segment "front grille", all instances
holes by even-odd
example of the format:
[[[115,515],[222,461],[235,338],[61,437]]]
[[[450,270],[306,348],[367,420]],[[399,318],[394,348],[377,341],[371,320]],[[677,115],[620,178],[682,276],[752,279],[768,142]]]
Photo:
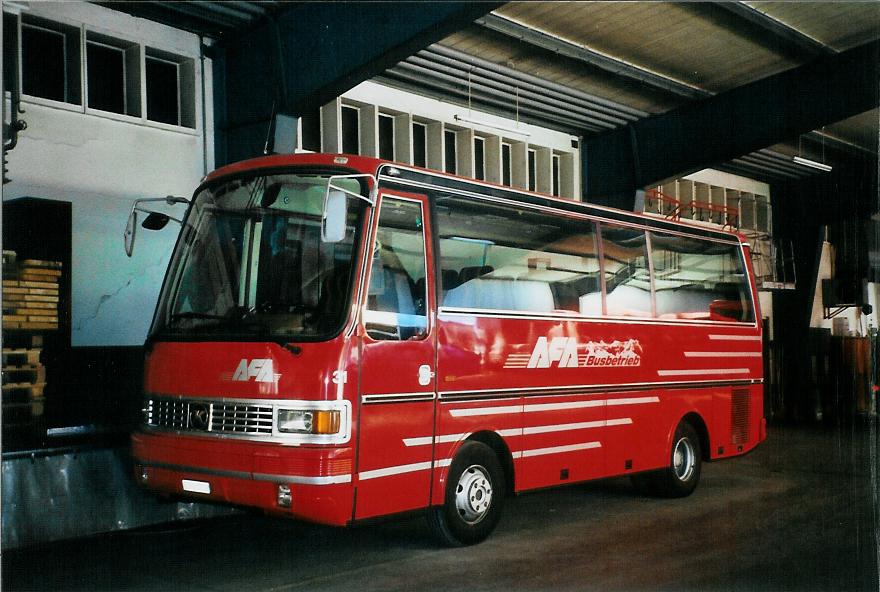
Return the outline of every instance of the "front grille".
[[[250,433],[271,434],[273,426],[273,414],[272,407],[236,404],[215,404],[211,405],[211,431],[239,433]]]
[[[271,435],[273,430],[273,409],[271,405],[260,405],[204,400],[188,400],[173,398],[151,398],[146,400],[145,421],[148,426],[179,431],[202,432],[245,435],[254,434]]]

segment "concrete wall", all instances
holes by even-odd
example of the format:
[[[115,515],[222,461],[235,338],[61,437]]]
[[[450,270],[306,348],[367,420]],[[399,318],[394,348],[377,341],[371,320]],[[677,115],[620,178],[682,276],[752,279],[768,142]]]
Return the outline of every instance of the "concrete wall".
[[[134,256],[130,259],[124,255],[122,237],[126,218],[134,198],[173,195],[190,196],[202,176],[213,167],[211,83],[209,60],[205,60],[205,102],[202,98],[200,42],[197,36],[90,4],[82,3],[30,3],[20,12],[95,31],[192,59],[195,72],[195,125],[193,129],[151,122],[144,118],[94,111],[87,107],[24,96],[22,106],[28,129],[21,133],[18,146],[8,154],[9,176],[13,181],[3,187],[3,200],[27,196],[72,202],[72,342],[73,346],[101,345],[138,345],[144,341],[167,262],[177,234],[174,225],[156,234],[141,230]]]

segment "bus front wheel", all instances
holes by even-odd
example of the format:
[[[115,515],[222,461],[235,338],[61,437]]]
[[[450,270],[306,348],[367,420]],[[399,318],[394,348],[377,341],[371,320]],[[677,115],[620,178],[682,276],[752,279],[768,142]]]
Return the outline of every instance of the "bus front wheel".
[[[649,494],[660,497],[673,498],[685,497],[691,494],[696,488],[700,479],[702,455],[699,438],[693,426],[686,421],[682,421],[676,429],[671,448],[669,464],[666,468],[659,471],[634,475],[632,479],[637,488]]]
[[[500,519],[504,490],[504,474],[494,450],[481,442],[467,441],[461,447],[451,464],[448,474],[443,505],[429,508],[428,521],[434,535],[443,544],[449,546],[460,546],[478,543],[488,537]]]

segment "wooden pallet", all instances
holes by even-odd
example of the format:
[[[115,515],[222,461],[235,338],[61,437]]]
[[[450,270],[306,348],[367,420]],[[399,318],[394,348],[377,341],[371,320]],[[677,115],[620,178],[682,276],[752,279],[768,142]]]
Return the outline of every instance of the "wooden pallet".
[[[19,366],[36,365],[40,364],[41,348],[2,348],[2,366]]]
[[[7,384],[45,384],[46,378],[45,366],[39,364],[34,365],[18,366],[5,366],[2,368],[3,382]]]
[[[11,425],[18,425],[30,423],[31,419],[43,416],[45,409],[45,397],[38,397],[25,402],[9,403],[3,402],[3,421],[4,427]]]
[[[44,381],[40,383],[11,383],[2,385],[2,391],[4,406],[7,401],[14,402],[38,398],[42,398],[46,384]]]

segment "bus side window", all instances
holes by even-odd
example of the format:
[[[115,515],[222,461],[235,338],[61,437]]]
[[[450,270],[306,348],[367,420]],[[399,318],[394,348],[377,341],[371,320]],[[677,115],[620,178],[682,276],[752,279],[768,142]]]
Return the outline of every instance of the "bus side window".
[[[652,307],[651,280],[649,271],[645,230],[640,229],[604,224],[600,225],[604,256],[604,268],[606,292],[606,314],[616,316],[652,317]]]
[[[474,199],[439,195],[436,200],[436,227],[439,234],[440,272],[442,305],[452,308],[601,316],[601,288],[595,226],[592,221],[551,215],[517,206],[494,204]]]
[[[743,265],[741,251],[738,245],[661,233],[651,232],[651,243],[657,313],[660,318],[666,318],[739,322],[751,322],[754,317],[748,280]]]
[[[420,339],[427,337],[425,244],[421,203],[385,197],[381,205],[376,242],[374,246],[367,303],[364,319],[367,334],[374,340],[397,340]]]

